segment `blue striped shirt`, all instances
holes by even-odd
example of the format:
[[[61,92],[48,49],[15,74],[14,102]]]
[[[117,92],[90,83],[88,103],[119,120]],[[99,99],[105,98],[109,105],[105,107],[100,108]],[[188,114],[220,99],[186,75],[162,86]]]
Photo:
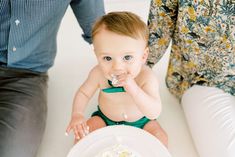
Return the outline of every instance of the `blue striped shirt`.
[[[96,19],[104,14],[104,7],[103,0],[0,0],[0,62],[5,64],[7,67],[27,69],[32,71],[45,72],[53,65],[56,53],[56,38],[59,26],[67,8],[70,5],[84,33],[82,36],[87,42],[91,43],[91,29],[92,25]]]

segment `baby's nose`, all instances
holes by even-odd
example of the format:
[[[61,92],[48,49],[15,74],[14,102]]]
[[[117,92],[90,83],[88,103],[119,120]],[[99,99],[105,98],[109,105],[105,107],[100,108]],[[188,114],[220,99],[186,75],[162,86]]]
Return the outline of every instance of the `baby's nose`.
[[[113,70],[117,71],[115,70],[119,71],[117,70],[122,70],[124,67],[123,63],[121,61],[117,60],[113,62],[112,66]]]

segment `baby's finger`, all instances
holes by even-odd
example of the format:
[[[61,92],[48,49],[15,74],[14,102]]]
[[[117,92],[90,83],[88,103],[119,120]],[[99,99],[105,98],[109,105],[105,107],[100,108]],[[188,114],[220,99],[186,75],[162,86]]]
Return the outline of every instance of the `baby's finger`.
[[[74,141],[74,145],[80,140],[75,138]]]
[[[116,86],[114,87],[121,87],[125,85],[125,80],[118,80],[118,83],[114,85]]]
[[[75,139],[80,139],[79,132],[76,125],[75,127],[74,125],[73,130],[75,137]]]
[[[83,123],[82,126],[85,133],[85,135],[89,134],[89,128],[86,123]]]
[[[70,132],[72,127],[70,126],[72,125],[69,125],[66,130],[65,133],[65,134],[67,137]]]
[[[85,136],[85,133],[83,129],[82,124],[79,126],[78,125],[79,130],[78,128],[78,132],[81,138]]]
[[[84,133],[86,136],[86,130],[85,123],[83,123],[81,125]]]

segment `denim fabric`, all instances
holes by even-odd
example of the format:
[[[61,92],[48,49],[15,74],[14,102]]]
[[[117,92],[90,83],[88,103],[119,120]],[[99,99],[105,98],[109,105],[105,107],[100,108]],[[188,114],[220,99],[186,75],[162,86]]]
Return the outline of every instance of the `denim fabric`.
[[[21,71],[13,69],[5,68],[0,67],[0,157],[35,157],[44,132],[46,120],[47,106],[46,104],[47,100],[47,82],[48,78],[46,73],[38,73],[21,70]]]

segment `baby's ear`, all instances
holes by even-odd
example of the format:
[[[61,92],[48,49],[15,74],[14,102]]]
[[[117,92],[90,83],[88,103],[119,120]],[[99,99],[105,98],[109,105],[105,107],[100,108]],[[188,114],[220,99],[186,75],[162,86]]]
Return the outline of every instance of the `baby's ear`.
[[[147,46],[145,49],[142,57],[143,63],[145,63],[148,57],[149,52],[149,48]]]

